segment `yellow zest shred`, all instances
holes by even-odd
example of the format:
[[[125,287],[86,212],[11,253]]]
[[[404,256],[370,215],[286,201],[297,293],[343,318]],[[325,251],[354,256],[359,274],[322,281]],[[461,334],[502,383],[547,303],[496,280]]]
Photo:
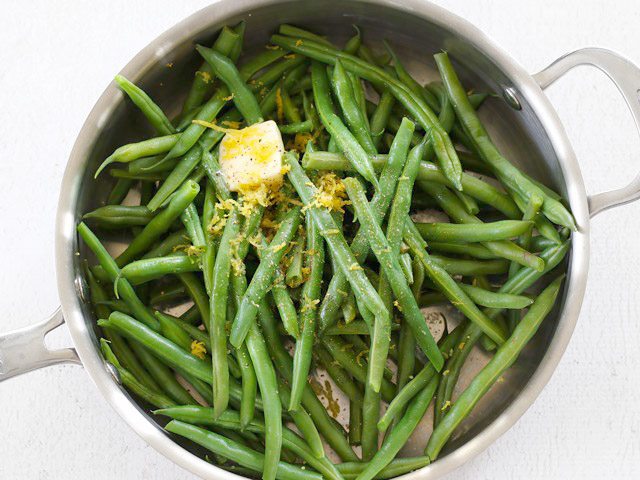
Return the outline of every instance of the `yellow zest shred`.
[[[229,96],[225,97],[223,97],[224,102],[225,101],[229,101],[233,99],[234,98],[234,94],[232,92]]]
[[[203,342],[200,342],[196,340],[193,340],[190,347],[191,349],[191,353],[195,356],[201,359],[204,359],[207,352],[206,348]]]
[[[222,123],[223,126],[230,129],[240,129],[242,123],[238,121],[224,120]]]
[[[451,403],[448,399],[443,405],[441,408],[441,411],[445,411],[446,410],[451,406]]]
[[[301,313],[310,310],[315,310],[320,301],[321,300],[317,299],[312,300],[305,296],[301,310]]]
[[[232,134],[241,132],[241,130],[234,129],[230,128],[224,128],[218,125],[213,122],[209,122],[202,120],[196,119],[191,122],[205,127],[210,128],[216,131],[227,134]]]
[[[271,50],[279,50],[280,48],[279,46],[273,45],[266,45],[265,48]]]
[[[358,263],[354,263],[350,265],[349,269],[350,271],[363,270],[363,266],[362,268]]]
[[[303,45],[303,40],[300,39],[296,40],[295,45],[295,46],[299,46]]]
[[[197,70],[196,75],[198,75],[202,78],[205,83],[210,83],[212,79],[211,74],[208,72],[198,71]]]
[[[282,242],[281,244],[276,245],[272,247],[269,248],[271,248],[273,252],[278,252],[285,248],[287,245],[287,243],[286,242]]]
[[[366,349],[358,353],[355,359],[357,364],[360,366],[362,366],[362,362],[361,361],[364,356],[369,353],[369,349]]]
[[[347,199],[346,189],[341,179],[333,172],[324,172],[318,179],[316,183],[317,191],[310,206],[322,207],[328,209],[329,211],[344,212],[344,206],[350,203]]]
[[[292,59],[296,58],[296,54],[295,53],[291,53],[291,54],[284,55],[284,57],[282,58],[288,59]]]
[[[399,300],[394,300],[393,304],[398,310],[398,311],[402,312],[402,309],[398,301]]]
[[[196,246],[188,244],[183,245],[178,245],[173,248],[174,252],[182,251],[186,253],[188,257],[196,256],[200,256],[205,250],[205,246]]]
[[[278,87],[276,90],[276,112],[277,118],[280,123],[284,123],[284,111],[282,95],[281,88]]]

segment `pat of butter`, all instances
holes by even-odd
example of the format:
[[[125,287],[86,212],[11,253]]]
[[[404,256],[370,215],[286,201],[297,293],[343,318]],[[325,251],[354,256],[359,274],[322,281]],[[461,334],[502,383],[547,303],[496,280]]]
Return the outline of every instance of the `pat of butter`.
[[[219,151],[219,161],[222,173],[230,191],[245,192],[264,184],[270,187],[279,188],[283,181],[282,162],[284,147],[280,131],[273,120],[255,124],[240,130],[231,130],[225,135],[220,144]]]

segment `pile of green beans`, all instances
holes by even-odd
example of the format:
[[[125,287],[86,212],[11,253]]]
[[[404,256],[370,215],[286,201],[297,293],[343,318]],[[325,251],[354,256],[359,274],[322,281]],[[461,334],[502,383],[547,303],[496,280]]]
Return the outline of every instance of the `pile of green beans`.
[[[446,52],[434,56],[440,80],[422,85],[411,76],[389,43],[382,55],[367,48],[359,28],[342,49],[322,36],[291,25],[282,25],[264,50],[251,57],[242,54],[245,23],[224,27],[212,45],[195,47],[202,60],[191,85],[174,95],[186,98],[179,115],[173,119],[139,87],[119,74],[114,81],[149,123],[149,137],[117,148],[96,168],[96,177],[113,185],[105,201],[84,214],[77,228],[86,258],[83,268],[100,332],[103,357],[117,369],[121,382],[171,434],[183,437],[211,452],[213,461],[226,470],[262,479],[356,479],[393,478],[434,463],[454,432],[488,390],[516,360],[554,306],[562,286],[562,271],[550,282],[546,274],[563,268],[575,222],[559,195],[518,169],[494,144],[476,113],[489,94],[467,94],[472,85],[462,86]],[[227,128],[238,129],[268,120],[276,121],[286,147],[282,159],[283,181],[260,200],[229,190],[220,166],[219,147]],[[435,411],[433,433],[424,440],[424,456],[403,458],[401,451],[433,402]],[[454,389],[472,348],[485,348],[492,359],[465,388]],[[421,308],[435,305],[451,306],[462,315],[462,323],[443,317],[444,333],[435,336]],[[334,421],[343,407],[349,409],[345,425]],[[110,247],[113,239],[126,242],[115,256]],[[336,464],[328,458],[331,450],[342,460]]]

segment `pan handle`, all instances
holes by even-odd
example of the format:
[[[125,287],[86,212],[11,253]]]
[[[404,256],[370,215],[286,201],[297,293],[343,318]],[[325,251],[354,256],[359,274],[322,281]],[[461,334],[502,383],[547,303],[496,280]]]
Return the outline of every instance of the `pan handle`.
[[[533,76],[535,80],[543,90],[576,66],[587,65],[593,66],[604,72],[615,84],[624,98],[631,112],[637,128],[640,134],[640,68],[625,58],[609,50],[598,48],[585,48],[567,54],[559,58],[546,68]],[[588,203],[590,215],[592,217],[607,209],[634,201],[640,198],[640,173],[626,186],[615,190],[599,193],[588,197]]]
[[[80,360],[74,348],[65,348],[57,350],[49,350],[44,343],[45,336],[51,331],[65,323],[60,307],[47,320],[41,323],[14,331],[7,334],[0,335],[0,382],[19,375],[41,368],[57,364],[66,363],[80,364]]]

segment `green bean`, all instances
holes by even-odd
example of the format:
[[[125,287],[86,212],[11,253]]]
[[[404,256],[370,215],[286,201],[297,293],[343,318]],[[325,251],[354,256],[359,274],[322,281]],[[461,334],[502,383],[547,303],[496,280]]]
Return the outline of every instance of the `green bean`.
[[[318,130],[321,126],[321,122],[315,107],[314,103],[310,101],[305,91],[302,91],[301,93],[303,104],[303,108],[305,115],[306,121],[310,121],[312,126],[312,131]]]
[[[257,77],[249,81],[249,88],[254,92],[260,94],[267,88],[272,86],[281,80],[285,76],[283,84],[288,90],[292,85],[287,83],[287,77],[294,71],[296,71],[308,61],[300,55],[288,54],[287,58],[275,64]],[[275,103],[275,98],[276,86],[269,93],[273,92],[273,99]]]
[[[377,425],[378,430],[383,432],[387,430],[393,421],[404,412],[406,406],[417,394],[425,388],[437,373],[431,364],[428,364],[419,371],[395,396]],[[439,347],[445,357],[450,358],[452,349],[457,345],[463,330],[462,326],[458,326],[441,340]]]
[[[156,410],[153,414],[166,416],[190,424],[222,427],[237,431],[247,431],[265,435],[265,423],[259,419],[252,420],[249,424],[243,427],[240,420],[240,416],[237,412],[230,410],[225,411],[221,416],[215,419],[212,414],[212,409],[198,406],[178,406]],[[311,452],[308,445],[295,433],[287,428],[283,428],[283,446],[299,456],[317,470],[328,478],[337,480],[342,477],[334,465],[324,457],[319,459]]]
[[[128,247],[117,257],[116,262],[119,266],[125,265],[144,252],[162,235],[166,232],[173,222],[179,216],[195,197],[199,191],[199,185],[192,181],[187,181],[180,187],[172,198],[167,207],[160,212],[147,224],[142,232],[132,240]]]
[[[154,196],[149,202],[147,206],[152,212],[158,209],[169,197],[173,193],[180,187],[200,162],[202,155],[202,148],[196,144],[184,155],[160,187]]]
[[[393,460],[374,477],[377,479],[392,479],[427,466],[430,462],[427,456],[421,457],[413,457],[397,458]],[[359,462],[344,462],[336,466],[346,480],[355,480],[357,476],[367,467],[367,463]]]
[[[294,207],[287,215],[285,219],[281,222],[280,227],[269,246],[262,254],[261,261],[244,295],[233,323],[230,335],[230,343],[236,347],[242,344],[257,315],[257,304],[263,299],[269,288],[274,276],[277,267],[285,251],[285,247],[291,239],[299,224],[300,218],[300,207]]]
[[[239,230],[238,211],[234,208],[229,212],[220,243],[220,247],[215,258],[215,263],[213,270],[210,304],[211,317],[209,323],[209,330],[213,363],[213,375],[214,419],[227,409],[229,395],[228,389],[229,377],[227,358],[226,320],[231,262],[233,255],[232,248],[232,241],[238,236]]]
[[[542,272],[529,268],[524,268],[520,270],[512,277],[507,280],[498,291],[498,293],[520,294],[547,273],[553,269],[562,261],[569,249],[570,242],[566,240],[565,244],[551,246],[539,255],[545,262],[545,268]],[[451,397],[463,364],[477,342],[482,336],[482,331],[475,325],[469,325],[462,336],[463,341],[452,357],[447,362],[446,369],[450,372],[446,379],[446,387],[444,395],[439,395],[436,404],[436,411],[442,411],[447,402]],[[486,316],[494,318],[502,311],[498,309],[485,309]]]
[[[275,62],[287,54],[287,51],[278,47],[267,48],[250,59],[239,68],[239,72],[242,79],[246,81],[253,77],[258,72]]]
[[[153,355],[174,368],[178,368],[195,377],[208,383],[212,382],[210,366],[205,361],[200,359],[188,352],[158,333],[132,317],[119,312],[113,312],[106,321],[102,319],[98,321],[98,326],[106,328],[112,329],[140,344],[153,353]]]
[[[319,431],[334,451],[345,461],[356,461],[357,457],[349,445],[344,435],[344,431],[341,426],[330,417],[322,404],[314,394],[309,386],[305,386],[301,403],[308,412]],[[292,380],[292,361],[290,355],[284,347],[277,332],[276,321],[270,309],[265,305],[261,305],[259,309],[259,317],[265,339],[268,344],[270,354],[280,375],[288,381]]]
[[[323,241],[318,228],[308,216],[306,219],[307,241],[309,251],[307,259],[307,263],[310,274],[302,290],[301,311],[300,315],[301,331],[300,337],[296,342],[293,364],[293,379],[291,385],[291,399],[289,405],[289,410],[296,410],[300,405],[304,388],[308,376],[312,358],[312,351],[316,330],[316,304],[319,300],[324,262],[324,250]]]
[[[326,72],[325,67],[319,63],[313,61],[312,66],[312,74],[313,90],[316,107],[323,125],[354,168],[369,182],[378,188],[378,180],[371,164],[370,158],[357,139],[342,122],[338,116],[333,112],[333,107],[331,101],[329,83]]]
[[[411,435],[424,415],[434,395],[437,385],[437,377],[434,377],[428,384],[412,401],[404,415],[387,437],[383,443],[380,449],[369,462],[364,470],[357,476],[357,480],[371,480],[386,466],[392,461]]]
[[[322,476],[317,473],[289,464],[275,460],[275,470],[272,477],[266,471],[267,465],[272,461],[269,457],[267,452],[263,455],[240,444],[215,433],[203,429],[177,420],[173,420],[164,427],[167,431],[180,435],[220,455],[233,459],[233,461],[258,472],[263,472],[263,478],[278,478],[284,480],[321,480]]]
[[[192,342],[190,334],[183,328],[182,324],[178,318],[168,314],[159,311],[155,311],[154,314],[158,320],[160,325],[160,331],[165,337],[186,350],[190,350]]]
[[[376,149],[379,149],[383,134],[385,132],[394,103],[395,99],[389,90],[385,89],[381,94],[378,104],[376,106],[370,119],[370,129],[374,145]]]
[[[151,391],[160,392],[159,386],[139,362],[134,353],[123,338],[112,332],[105,332],[105,336],[110,343],[110,347],[119,359],[125,369],[133,375],[135,379]],[[102,287],[97,281],[92,273],[90,268],[85,268],[86,275],[90,290],[90,295],[95,311],[97,318],[107,318],[110,313],[110,308],[102,303],[108,298]]]
[[[531,250],[537,252],[559,245],[553,241],[543,236],[539,235],[537,236],[533,236],[531,240]]]
[[[457,223],[464,223],[477,225],[481,225],[482,221],[476,217],[467,213],[460,202],[445,186],[431,182],[419,182],[420,187],[436,200],[440,206],[447,214],[451,218]],[[497,255],[508,260],[515,261],[524,266],[535,268],[541,271],[544,267],[544,263],[541,259],[511,242],[507,241],[489,241],[481,243],[487,248]]]
[[[186,300],[187,295],[185,287],[181,284],[177,284],[173,283],[168,285],[161,285],[153,289],[150,293],[149,304],[154,305],[165,304],[177,301],[182,301]],[[120,281],[120,287],[122,284]]]
[[[118,372],[120,382],[133,392],[137,396],[155,407],[164,408],[168,408],[174,406],[176,402],[164,394],[157,391],[144,384],[140,381],[124,367],[120,363],[110,347],[110,342],[104,339],[100,339],[101,350],[106,361],[113,365]]]
[[[485,307],[503,309],[522,309],[526,308],[533,303],[533,300],[525,296],[502,293],[497,293],[492,291],[466,284],[460,284],[460,286],[475,303]]]
[[[346,189],[356,211],[359,220],[366,231],[372,250],[378,259],[384,272],[388,277],[391,289],[399,304],[405,319],[411,326],[418,345],[423,351],[437,370],[441,369],[444,361],[430,332],[424,328],[424,318],[400,268],[398,261],[377,222],[371,208],[368,203],[361,185],[358,181],[352,178],[344,179]],[[502,337],[499,332],[490,332],[500,341]]]
[[[391,255],[398,256],[400,252],[405,222],[409,212],[413,187],[422,155],[426,144],[422,142],[412,150],[409,154],[401,176],[399,178],[395,196],[392,203],[387,224],[386,237]],[[374,358],[380,358],[385,364],[391,336],[390,324],[382,325],[375,323],[371,342],[370,367]],[[415,334],[418,323],[415,319],[415,312],[419,310],[415,296],[412,291],[413,304],[404,300],[404,304],[411,304],[413,313],[408,312],[403,315],[406,323],[411,330],[416,343],[424,350],[424,344],[420,342],[420,335]],[[400,307],[404,312],[403,303],[400,303],[402,298],[390,283],[391,278],[386,270],[382,268],[380,278],[379,291],[387,290],[388,304],[390,304],[392,296],[390,292],[393,291],[395,296],[398,300]],[[386,261],[380,255],[376,255],[381,264]],[[429,360],[434,364],[433,357],[427,353]],[[409,288],[407,284],[404,295]]]
[[[347,70],[373,83],[386,86],[417,120],[425,131],[434,130],[436,139],[441,143],[442,148],[436,148],[437,158],[447,177],[457,188],[461,191],[460,176],[462,172],[458,158],[448,135],[442,128],[436,116],[422,99],[416,96],[401,82],[378,67],[347,53],[336,50],[313,41],[306,41],[299,45],[294,38],[290,38],[280,35],[273,35],[270,40],[275,44],[324,63],[333,64],[339,59]]]
[[[475,215],[479,213],[480,209],[479,206],[473,197],[457,190],[453,191],[463,205],[467,213],[471,215]]]
[[[196,72],[191,88],[183,105],[181,117],[185,117],[187,113],[199,107],[213,84],[214,80],[214,74],[207,62],[203,62]],[[224,55],[230,55],[235,45],[241,46],[242,40],[242,36],[229,27],[225,26],[221,30],[219,35],[212,47],[214,49]]]
[[[137,180],[145,182],[155,182],[162,181],[168,176],[168,172],[164,171],[160,172],[151,172],[131,173],[130,171],[123,169],[118,169],[114,168],[109,171],[109,175],[114,178],[121,179]]]
[[[265,452],[265,460],[263,475],[264,480],[276,478],[277,461],[280,457],[282,438],[282,424],[281,415],[282,407],[278,392],[278,388],[275,371],[267,350],[266,344],[257,326],[254,322],[246,336],[246,344],[254,367],[260,390],[264,403],[264,411],[266,427]]]
[[[209,310],[209,300],[205,290],[198,276],[193,273],[180,273],[176,275],[180,281],[184,286],[186,292],[191,298],[199,310],[203,322],[208,330],[209,326],[210,311]]]
[[[413,134],[413,123],[408,120],[403,120],[402,126],[395,138],[390,150],[388,162],[380,175],[380,188],[374,195],[370,204],[381,223],[391,203],[392,197],[408,153],[411,135]],[[336,321],[340,305],[346,296],[340,294],[348,288],[347,275],[340,272],[335,272],[330,282],[320,307],[319,315],[320,331],[324,330]],[[360,229],[351,244],[353,256],[359,263],[363,263],[369,252],[369,243],[364,229]],[[379,311],[381,307],[376,307],[375,311]],[[307,155],[313,155],[312,151]]]
[[[83,219],[98,227],[110,229],[119,229],[128,228],[134,226],[143,226],[149,223],[152,219],[153,215],[146,206],[139,206],[107,205],[96,209],[83,215]]]
[[[380,413],[380,403],[381,393],[376,391],[367,384],[365,390],[362,405],[362,416],[363,422],[361,434],[361,451],[362,460],[368,462],[375,454],[378,448],[379,435],[376,426]]]
[[[369,328],[365,322],[360,320],[355,320],[347,324],[338,323],[329,327],[325,330],[324,335],[332,336],[335,335],[369,335],[370,333]],[[393,331],[398,329],[400,327],[396,324],[391,324],[391,330]]]
[[[429,249],[436,252],[457,254],[464,255],[468,255],[475,258],[486,260],[499,258],[497,256],[481,244],[467,243],[434,242],[430,241],[428,245]]]
[[[94,178],[98,176],[102,170],[112,163],[128,163],[141,158],[165,153],[171,150],[178,141],[182,134],[171,134],[125,145],[118,148],[108,157],[104,160],[95,173]]]
[[[534,222],[537,230],[539,234],[553,241],[557,245],[562,243],[562,239],[556,229],[547,218],[542,215],[543,214],[538,213],[534,218]]]
[[[90,229],[84,223],[80,223],[77,228],[80,235],[97,258],[100,264],[105,271],[111,281],[114,282],[120,277],[120,270],[117,264]],[[118,286],[119,293],[137,318],[148,326],[154,329],[160,328],[157,321],[140,300],[129,282],[121,279]]]
[[[495,208],[503,213],[510,219],[520,219],[521,214],[516,204],[510,197],[493,186],[471,175],[463,173],[461,179],[464,193],[482,202]],[[305,156],[303,164],[305,169],[320,170],[354,171],[349,163],[342,155],[328,152],[311,152]],[[417,177],[421,181],[428,181],[450,186],[452,185],[435,164],[428,162],[422,162]],[[374,155],[372,159],[373,166],[378,171],[382,170],[388,161],[388,155]]]
[[[184,230],[180,230],[169,235],[163,240],[141,257],[143,259],[163,257],[178,250],[181,247],[189,240]]]
[[[265,422],[267,427],[267,432],[265,442],[265,453],[266,461],[264,467],[263,478],[268,479],[275,478],[278,458],[280,458],[282,438],[282,405],[279,395],[276,374],[263,337],[255,321],[251,321],[247,334],[245,343],[251,359],[264,403]],[[231,276],[235,304],[239,311],[247,295],[247,282],[245,274],[240,271]],[[295,212],[296,218],[299,212]]]
[[[346,52],[350,54],[355,55],[361,47],[362,41],[360,29],[356,25],[352,25],[356,32],[354,36],[349,39],[346,43],[343,49]],[[286,33],[280,32],[281,33],[286,35]]]
[[[536,185],[525,177],[521,172],[499,153],[469,102],[466,93],[461,85],[457,76],[446,53],[438,53],[434,57],[446,89],[457,115],[461,122],[465,131],[469,135],[485,162],[492,166],[505,186],[510,190],[526,199],[535,194],[543,197],[542,211],[548,219],[560,225],[576,230],[574,219],[561,203],[547,195]]]
[[[129,97],[133,102],[137,106],[160,135],[167,135],[175,133],[175,129],[164,113],[162,111],[144,91],[121,75],[116,75],[115,81],[119,86]]]
[[[434,263],[442,268],[451,275],[461,275],[465,276],[484,275],[493,275],[507,273],[510,264],[504,260],[468,260],[446,257],[438,255],[431,255],[431,259]]]
[[[348,351],[347,345],[339,336],[325,336],[322,340],[324,346],[327,350],[345,370],[349,372],[356,380],[363,384],[367,384],[367,366],[365,362],[358,357],[354,358]],[[384,377],[381,381],[380,391],[385,401],[391,401],[394,395],[395,386]]]
[[[289,256],[290,262],[286,270],[285,281],[288,286],[292,288],[300,286],[304,281],[302,269],[303,263],[303,256],[305,249],[305,237],[303,233],[299,233],[292,251]]]
[[[397,382],[396,380],[397,392],[400,392],[413,375],[416,362],[416,343],[409,326],[406,322],[402,322],[398,343]],[[424,267],[418,259],[412,261],[412,268],[414,272],[415,281],[412,285],[412,292],[417,301],[419,301],[420,295],[425,277],[425,272]]]
[[[290,135],[294,135],[298,133],[308,133],[313,131],[313,124],[311,120],[306,120],[301,122],[286,124],[288,125],[277,125],[281,133]]]
[[[286,89],[281,86],[278,87],[282,102],[282,111],[284,118],[289,123],[298,123],[303,122],[297,107],[293,102]]]
[[[425,240],[429,241],[452,242],[481,242],[508,239],[530,232],[533,226],[533,222],[529,221],[507,220],[499,221],[481,224],[461,224],[439,223],[416,223],[416,227]]]
[[[302,39],[312,40],[316,42],[330,46],[332,45],[331,42],[324,37],[308,31],[304,29],[287,24],[281,24],[278,31],[282,35],[293,36],[298,37]]]
[[[199,271],[198,259],[184,254],[179,254],[162,257],[143,259],[129,263],[121,269],[121,277],[126,279],[133,285],[139,285],[146,282],[157,279],[168,274],[190,272]]]
[[[347,298],[344,301],[342,305],[342,312],[345,323],[350,324],[355,320],[358,310],[355,298],[353,291],[349,291]],[[368,332],[368,326],[367,329]]]
[[[193,202],[182,212],[181,219],[184,225],[188,235],[194,247],[199,248],[205,248],[205,241],[204,234],[197,209]]]
[[[133,180],[127,179],[118,179],[110,192],[108,197],[106,201],[106,205],[117,205],[121,204],[123,200],[127,197],[133,183]]]
[[[232,60],[216,51],[200,45],[195,48],[211,67],[213,71],[227,86],[232,93],[232,98],[234,103],[248,124],[252,124],[262,122],[262,114],[258,103],[255,97],[245,82],[241,77],[237,69]]]
[[[360,111],[360,115],[368,133],[370,137],[371,135],[369,120],[367,113],[367,103],[366,96],[361,79],[352,73],[348,72],[347,71],[347,75],[350,81],[354,94],[357,105]]]
[[[163,163],[186,154],[204,135],[206,128],[205,124],[214,121],[216,117],[231,97],[228,89],[224,86],[220,86],[216,92],[202,107],[192,122],[180,135],[179,139],[163,159],[158,163]],[[211,137],[208,143],[215,144],[219,138],[222,138],[219,132],[214,132],[209,134]]]
[[[384,40],[383,43],[389,55],[393,62],[393,69],[398,80],[402,82],[405,86],[411,90],[415,97],[425,97],[423,87],[412,77],[401,63],[399,58],[391,47],[388,41]],[[436,105],[438,102],[431,102],[432,105]]]
[[[432,460],[436,459],[441,449],[454,430],[489,389],[500,377],[517,359],[521,351],[533,336],[544,319],[553,307],[561,286],[564,276],[560,276],[549,285],[536,299],[526,314],[515,328],[510,338],[499,348],[494,356],[489,362],[471,382],[446,414],[431,436],[424,453]]]
[[[344,117],[353,134],[361,146],[367,154],[372,155],[376,153],[376,149],[373,143],[368,127],[366,118],[363,114],[357,101],[350,78],[340,61],[336,61],[335,66],[333,70],[332,85],[341,108]]]
[[[456,282],[452,279],[444,268],[438,264],[438,261],[428,254],[425,250],[426,244],[417,231],[411,229],[415,227],[412,222],[408,222],[409,229],[405,231],[404,241],[408,244],[414,258],[418,258],[422,263],[429,278],[435,283],[438,288],[451,302],[454,306],[458,309],[468,318],[475,323],[492,338],[497,337],[499,343],[504,342],[504,334],[499,327],[480,311],[477,307],[460,288]]]
[[[174,399],[179,404],[195,404],[196,402],[184,388],[176,379],[174,373],[165,364],[142,345],[133,341],[131,346],[137,357],[160,387],[160,391],[165,393],[169,397]],[[118,314],[123,315],[118,312],[113,312],[110,317]]]

